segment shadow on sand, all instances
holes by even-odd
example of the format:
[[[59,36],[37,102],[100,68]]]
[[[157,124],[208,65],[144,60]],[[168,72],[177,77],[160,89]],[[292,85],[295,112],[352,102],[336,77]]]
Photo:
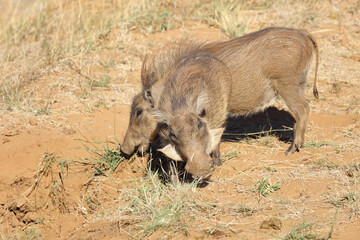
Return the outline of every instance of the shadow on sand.
[[[274,107],[269,107],[266,111],[247,117],[228,117],[226,129],[222,137],[222,142],[237,142],[249,137],[254,138],[260,137],[266,135],[275,136],[280,140],[286,142],[291,141],[293,134],[292,128],[295,122],[295,121],[291,114],[284,110],[279,110]],[[148,162],[148,167],[151,171],[156,172],[162,181],[174,184],[181,182],[192,182],[193,180],[191,176],[184,171],[185,162],[174,161],[168,158],[160,152],[156,151],[156,147],[153,149]],[[205,182],[200,182],[197,187],[204,187],[209,184]]]
[[[293,130],[292,130],[295,120],[292,115],[288,112],[284,110],[279,110],[275,107],[271,107],[263,112],[247,117],[240,116],[238,117],[229,117],[227,121],[226,129],[222,137],[222,142],[236,142],[248,137],[255,138],[261,136],[268,135],[277,137],[280,141],[288,142],[292,139],[293,135]]]

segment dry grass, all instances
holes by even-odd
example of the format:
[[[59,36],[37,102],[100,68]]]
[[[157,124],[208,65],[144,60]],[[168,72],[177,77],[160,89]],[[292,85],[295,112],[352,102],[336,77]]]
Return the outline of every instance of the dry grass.
[[[34,81],[38,81],[43,76],[68,64],[79,66],[83,65],[82,60],[85,54],[105,49],[115,49],[121,51],[130,48],[127,35],[129,31],[140,31],[146,34],[171,29],[182,25],[182,16],[178,15],[176,5],[169,2],[144,0],[135,2],[131,1],[112,1],[108,0],[98,1],[52,1],[36,0],[24,3],[20,1],[2,1],[0,5],[4,13],[0,19],[0,44],[1,48],[0,63],[0,101],[2,110],[6,109],[11,110],[15,108],[25,109],[31,103],[34,93],[30,86]],[[95,79],[87,74],[79,72],[89,79],[90,90],[97,87],[108,87],[110,80],[109,76],[101,76],[100,79]],[[116,63],[112,61],[100,61],[100,64],[106,69],[114,67]],[[109,44],[109,40],[113,40],[114,32],[118,35],[115,42]],[[136,51],[132,51],[132,55],[137,55]],[[136,57],[142,57],[142,53]]]
[[[223,30],[226,35],[231,38],[242,36],[242,35],[251,31],[255,31],[270,26],[275,26],[296,27],[300,25],[315,25],[318,19],[324,16],[319,15],[319,10],[324,6],[318,1],[267,1],[261,0],[255,1],[228,0],[224,1],[210,1],[210,4],[205,4],[199,11],[206,14],[201,15],[210,26],[218,27]]]
[[[216,232],[222,232],[227,234],[236,236],[236,231],[232,230],[229,225],[216,219],[219,217],[226,216],[250,216],[256,211],[241,204],[235,204],[229,205],[223,202],[206,200],[206,196],[197,190],[196,184],[165,184],[159,180],[157,173],[147,171],[144,177],[136,178],[128,185],[120,190],[119,198],[110,205],[113,207],[102,209],[97,209],[96,213],[92,212],[91,208],[85,200],[81,200],[81,211],[88,216],[90,212],[95,217],[89,218],[89,222],[95,222],[101,220],[106,219],[110,222],[117,222],[121,225],[120,232],[129,238],[135,239],[148,237],[160,231],[163,239],[176,238],[181,238],[189,236],[190,231],[194,231],[194,222],[199,222],[196,231],[208,235],[212,235]],[[103,204],[98,202],[95,206],[100,206]]]
[[[305,222],[305,221],[295,227],[292,231],[287,234],[286,235],[283,239],[284,240],[300,240],[304,239],[315,240],[326,240],[330,238],[331,238],[332,230],[326,235],[324,236],[319,236],[318,234],[314,233],[313,234],[313,230],[316,226],[317,225],[311,222]]]
[[[121,195],[123,199],[127,203],[118,207],[118,214],[122,220],[134,222],[130,228],[130,232],[138,232],[138,235],[134,238],[139,238],[148,236],[159,230],[165,230],[169,233],[165,234],[169,237],[175,234],[183,234],[186,236],[188,232],[188,224],[185,219],[189,217],[188,214],[192,212],[194,201],[194,197],[192,193],[195,189],[195,185],[164,185],[158,178],[156,174],[149,172],[144,179],[140,179],[140,183],[135,183],[135,188],[132,187],[124,189]]]

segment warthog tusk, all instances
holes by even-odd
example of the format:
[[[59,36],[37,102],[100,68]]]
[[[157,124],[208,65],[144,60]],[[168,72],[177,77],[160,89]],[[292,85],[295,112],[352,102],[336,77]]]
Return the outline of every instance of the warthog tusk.
[[[189,161],[190,162],[193,160],[194,154],[193,152],[192,156]]]

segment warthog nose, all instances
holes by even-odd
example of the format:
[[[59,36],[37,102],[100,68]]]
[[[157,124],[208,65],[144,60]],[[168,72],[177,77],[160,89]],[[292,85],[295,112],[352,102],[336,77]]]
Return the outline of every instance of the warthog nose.
[[[199,180],[208,180],[211,176],[213,172],[211,168],[212,167],[204,167],[206,168],[199,166],[193,166],[189,164],[186,164],[185,168],[186,172],[190,173],[194,179]]]
[[[132,149],[125,145],[122,145],[120,149],[120,150],[124,155],[129,156],[133,153],[134,149],[133,147]]]

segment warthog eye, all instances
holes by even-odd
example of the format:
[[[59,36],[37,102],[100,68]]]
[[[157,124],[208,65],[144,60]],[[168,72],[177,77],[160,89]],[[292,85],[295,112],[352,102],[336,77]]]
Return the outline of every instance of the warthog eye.
[[[136,117],[138,117],[142,114],[143,110],[141,109],[136,109],[135,114]]]
[[[174,142],[175,142],[179,139],[177,137],[171,128],[169,130],[169,135],[170,139]]]
[[[198,125],[198,129],[201,129],[203,125],[203,122],[200,120],[199,119]]]

